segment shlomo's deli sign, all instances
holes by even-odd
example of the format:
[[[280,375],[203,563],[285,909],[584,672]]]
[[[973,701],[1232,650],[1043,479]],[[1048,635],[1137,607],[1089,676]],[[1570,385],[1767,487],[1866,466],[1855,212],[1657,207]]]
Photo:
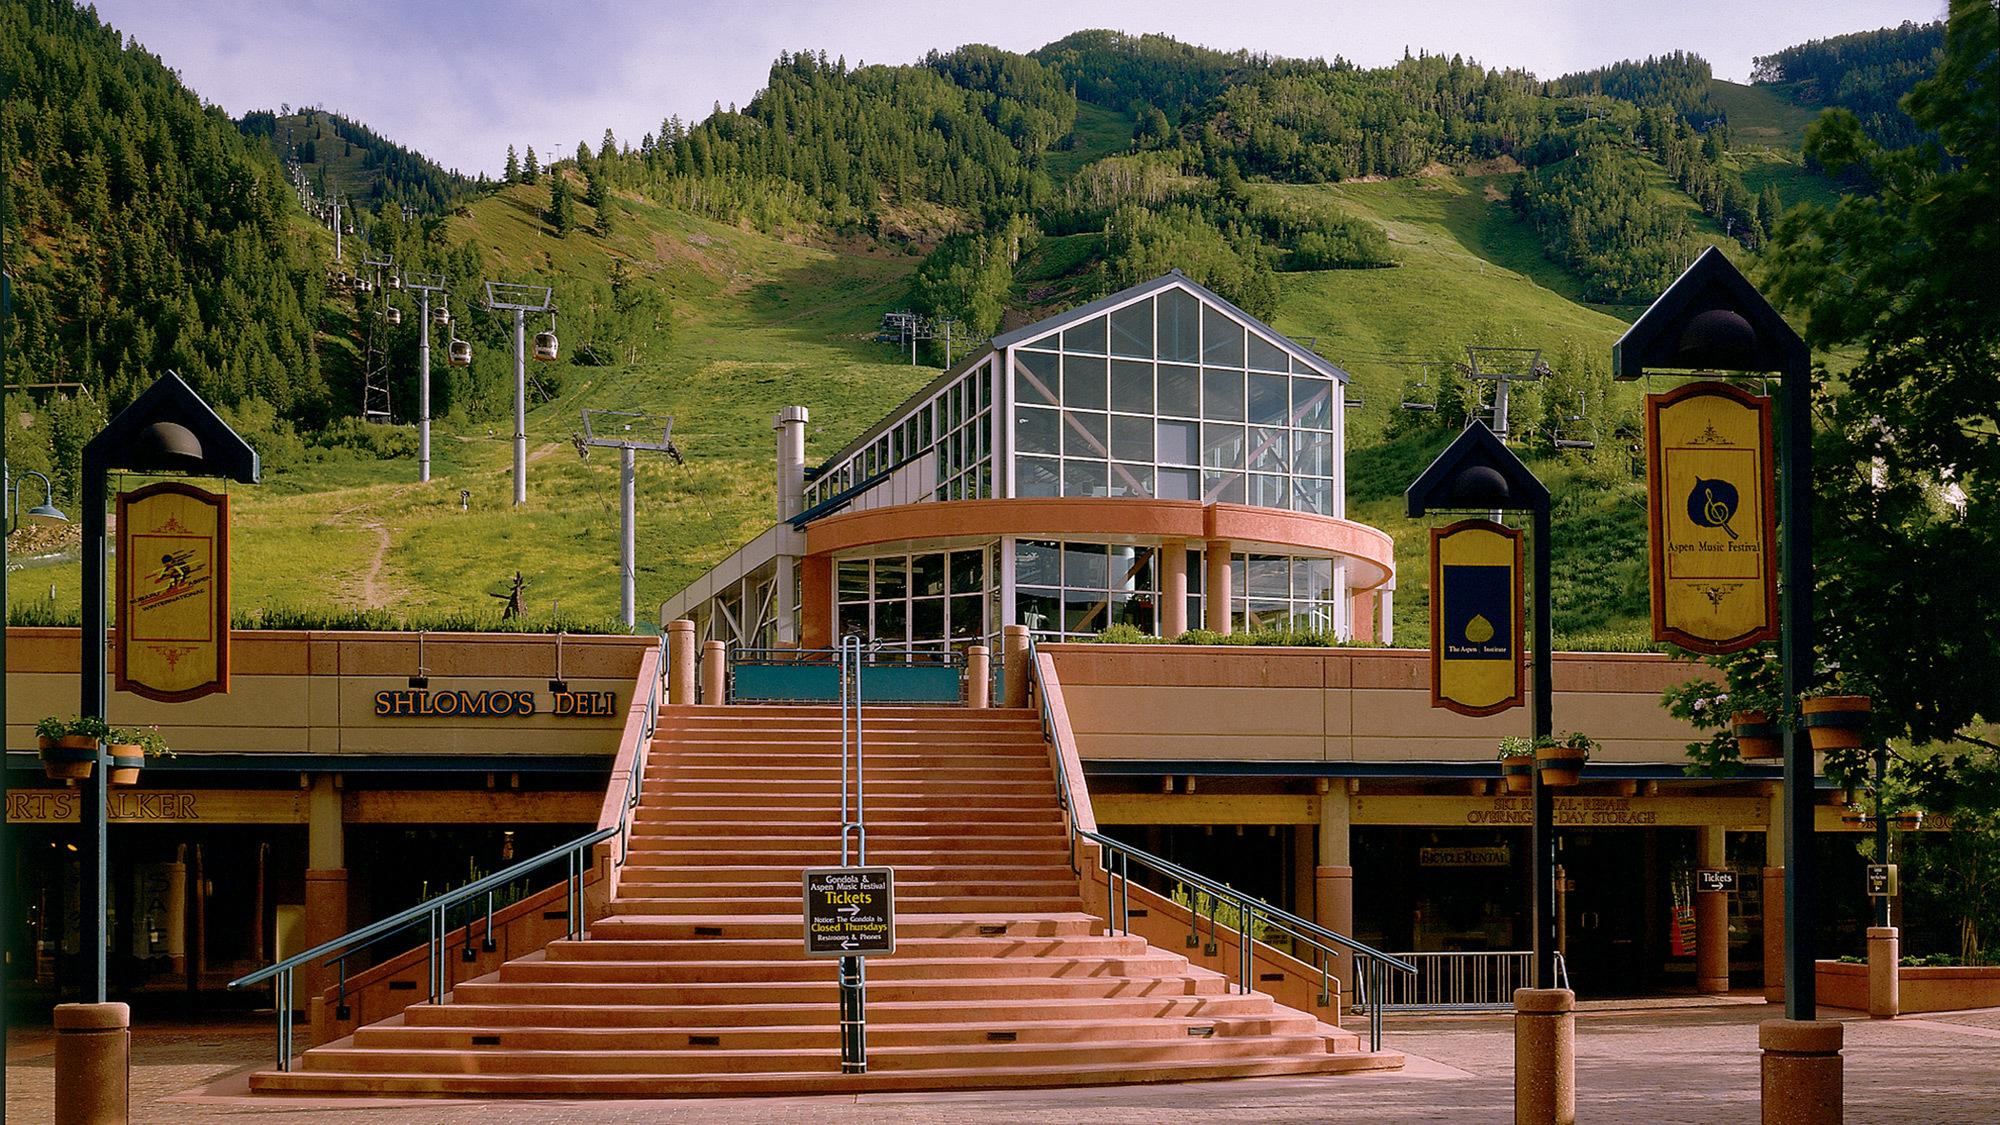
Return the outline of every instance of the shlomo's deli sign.
[[[229,690],[228,498],[179,482],[160,482],[117,497],[117,629],[114,653],[115,688],[157,701],[179,702]]]
[[[377,691],[374,698],[374,714],[379,717],[411,717],[522,718],[544,713],[563,718],[595,718],[614,717],[617,713],[616,693],[612,691],[552,691],[549,709],[541,712],[535,692],[527,690],[456,690],[396,689]]]

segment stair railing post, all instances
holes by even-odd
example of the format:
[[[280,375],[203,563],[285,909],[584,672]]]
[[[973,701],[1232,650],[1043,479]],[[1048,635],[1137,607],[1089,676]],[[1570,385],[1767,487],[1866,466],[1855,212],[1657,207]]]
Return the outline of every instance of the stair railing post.
[[[1239,894],[1237,900],[1239,915],[1239,941],[1238,958],[1239,992],[1243,994],[1249,994],[1250,934],[1250,912],[1246,898]]]

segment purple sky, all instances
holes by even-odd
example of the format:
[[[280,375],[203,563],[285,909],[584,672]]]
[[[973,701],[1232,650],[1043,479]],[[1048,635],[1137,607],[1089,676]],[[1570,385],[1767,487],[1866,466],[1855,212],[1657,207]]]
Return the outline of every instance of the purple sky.
[[[809,3],[802,0],[552,0],[95,0],[100,16],[159,55],[199,93],[234,114],[284,103],[324,105],[462,171],[498,173],[508,143],[567,154],[586,138],[594,148],[606,127],[633,143],[671,113],[698,120],[716,103],[745,102],[756,93],[779,50],[818,49],[856,61],[908,63],[927,50],[977,41],[1024,52],[1085,26],[1161,32],[1201,45],[1307,57],[1340,55],[1365,65],[1386,65],[1408,49],[1463,54],[1487,64],[1523,67],[1545,77],[1678,48],[1709,58],[1719,78],[1746,81],[1752,58],[1804,40],[1942,17],[1943,0],[1525,0],[1426,0],[1410,3],[1344,0],[1236,0],[1214,3],[902,0]]]

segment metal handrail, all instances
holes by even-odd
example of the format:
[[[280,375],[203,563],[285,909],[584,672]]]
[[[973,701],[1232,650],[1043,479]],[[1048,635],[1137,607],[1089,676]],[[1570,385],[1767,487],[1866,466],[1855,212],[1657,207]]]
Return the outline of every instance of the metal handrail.
[[[484,895],[485,947],[491,952],[496,893],[515,881],[554,863],[559,858],[568,860],[565,878],[565,936],[573,941],[584,933],[583,878],[589,867],[588,853],[597,844],[616,836],[620,842],[617,866],[626,863],[633,812],[641,799],[648,748],[657,728],[665,638],[656,647],[655,674],[648,678],[645,710],[618,823],[605,826],[549,850],[229,982],[231,990],[275,980],[277,1020],[277,1064],[279,1071],[290,1071],[293,1040],[292,985],[297,968],[325,957],[320,967],[336,967],[341,997],[345,998],[348,957],[425,919],[429,923],[426,947],[430,1004],[442,1003],[447,990],[446,939],[450,933],[449,914],[453,908]],[[468,949],[474,910],[466,915]]]
[[[1065,815],[1072,869],[1076,871],[1076,842],[1080,838],[1098,846],[1100,866],[1107,873],[1107,890],[1120,932],[1130,933],[1129,868],[1132,861],[1211,897],[1210,932],[1215,933],[1213,905],[1226,901],[1237,906],[1239,927],[1237,984],[1240,992],[1251,992],[1253,929],[1257,919],[1318,951],[1322,979],[1321,996],[1324,1003],[1330,994],[1328,958],[1346,952],[1354,957],[1356,982],[1361,994],[1375,999],[1383,995],[1380,976],[1385,968],[1412,975],[1417,971],[1413,964],[1335,932],[1258,898],[1129,844],[1077,825],[1065,755],[1059,752],[1051,755],[1056,761],[1059,801]],[[1042,683],[1036,643],[1031,636],[1027,653],[1029,682],[1036,689],[1044,737],[1055,738],[1055,724],[1048,691]],[[1382,1035],[1382,1007],[1378,1000],[1368,1005],[1370,1051],[1380,1051]],[[1191,902],[1189,909],[1191,926],[1197,923],[1198,911]]]
[[[581,884],[589,848],[620,833],[622,825],[605,827],[475,881],[230,982],[227,987],[235,990],[275,979],[278,1022],[278,1070],[290,1070],[293,1014],[291,999],[293,975],[299,966],[325,957],[322,967],[338,966],[344,988],[346,957],[423,919],[429,922],[428,954],[429,1002],[440,1003],[444,992],[444,942],[450,931],[447,914],[454,906],[485,895],[488,932],[490,936],[494,891],[561,858],[569,860],[566,878],[566,936],[574,940],[582,930],[583,896]]]
[[[1513,1009],[1515,989],[1528,986],[1533,976],[1533,950],[1452,950],[1448,951],[1415,951],[1398,954],[1419,966],[1418,978],[1399,987],[1389,986],[1376,997],[1356,996],[1354,1010],[1358,1012],[1369,999],[1378,999],[1387,1011],[1469,1012]]]

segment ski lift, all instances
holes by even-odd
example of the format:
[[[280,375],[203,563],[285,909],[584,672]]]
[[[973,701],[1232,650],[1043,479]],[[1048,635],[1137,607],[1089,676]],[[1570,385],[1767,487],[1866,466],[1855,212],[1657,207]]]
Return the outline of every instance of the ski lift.
[[[452,318],[446,306],[440,305],[432,314],[432,326],[442,329],[450,326]]]
[[[1596,448],[1595,440],[1588,439],[1570,439],[1562,437],[1564,425],[1584,422],[1586,410],[1584,394],[1580,391],[1578,397],[1578,405],[1576,414],[1561,415],[1557,424],[1552,431],[1552,446],[1557,450],[1567,450],[1590,451]]]
[[[366,296],[373,291],[373,285],[367,278],[358,278],[355,283],[355,292],[360,295]]]
[[[472,360],[472,346],[468,341],[461,339],[454,339],[449,343],[448,354],[448,361],[451,366],[466,367],[470,365]]]
[[[558,341],[554,329],[554,315],[552,311],[550,318],[550,330],[536,333],[534,344],[534,358],[541,362],[554,362],[558,357]]]
[[[391,290],[400,291],[403,287],[403,282],[400,276],[392,273],[389,277],[387,283],[387,287]]]
[[[1418,398],[1405,397],[1400,403],[1401,409],[1414,412],[1436,412],[1437,406],[1435,401],[1426,402]],[[1413,390],[1420,391],[1428,387],[1428,368],[1420,368],[1420,376]]]
[[[342,232],[345,236],[353,236],[355,233],[355,227],[350,223],[345,223]]]
[[[389,326],[399,326],[402,322],[402,311],[396,306],[392,304],[385,307],[384,317]]]
[[[334,280],[337,287],[344,289],[349,286],[351,279],[345,271],[341,270],[336,273]]]

